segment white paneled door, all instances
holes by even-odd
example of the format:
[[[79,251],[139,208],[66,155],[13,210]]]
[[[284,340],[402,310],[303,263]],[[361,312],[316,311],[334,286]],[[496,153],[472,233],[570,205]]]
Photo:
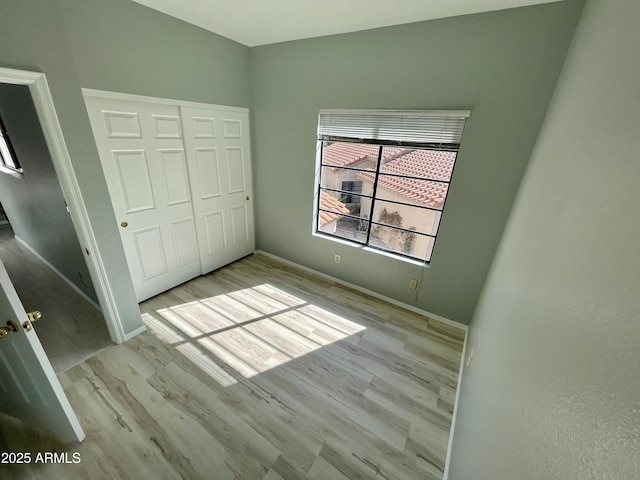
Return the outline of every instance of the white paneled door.
[[[178,106],[93,98],[89,97],[86,101],[115,215],[138,301],[146,299],[197,276],[201,271],[181,123]]]
[[[65,442],[80,441],[85,437],[81,427],[45,353],[2,263],[0,262],[0,408],[4,414],[18,418],[35,428],[42,428],[53,433]],[[46,321],[47,312],[43,312],[43,321]]]
[[[168,103],[85,95],[85,100],[137,298],[141,301],[253,252],[253,223],[251,203],[251,175],[248,130],[248,113],[240,109],[215,109],[186,107]]]
[[[252,185],[248,123],[248,113],[205,108],[181,107],[181,111],[192,191],[202,269],[206,273],[225,265],[254,251],[253,214],[251,197]]]

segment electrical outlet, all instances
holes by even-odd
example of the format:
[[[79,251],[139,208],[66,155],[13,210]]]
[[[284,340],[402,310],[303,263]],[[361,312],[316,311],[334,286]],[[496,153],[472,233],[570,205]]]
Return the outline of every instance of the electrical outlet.
[[[418,285],[418,280],[416,279],[410,279],[409,284],[409,288],[415,290],[417,289]]]
[[[340,264],[341,263],[341,259],[340,255],[336,254],[334,256],[334,261],[336,264]]]

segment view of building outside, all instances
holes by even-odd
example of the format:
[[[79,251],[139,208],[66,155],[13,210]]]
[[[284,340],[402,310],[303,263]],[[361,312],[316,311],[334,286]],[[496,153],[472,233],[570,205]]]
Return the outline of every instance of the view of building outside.
[[[456,152],[382,146],[356,143],[324,142],[322,152],[318,225],[319,231],[348,240],[426,261],[430,259],[456,156]]]
[[[1,118],[0,120],[0,166],[8,167],[13,170],[21,171],[20,166],[16,158],[7,133]]]

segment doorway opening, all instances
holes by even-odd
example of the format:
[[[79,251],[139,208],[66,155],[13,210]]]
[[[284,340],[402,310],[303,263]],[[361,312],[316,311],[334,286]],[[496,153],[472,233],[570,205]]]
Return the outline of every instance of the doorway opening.
[[[0,83],[0,113],[16,156],[20,161],[21,171],[0,170],[0,257],[25,309],[42,311],[43,317],[34,326],[45,351],[57,374],[79,363],[112,344],[86,262],[65,202],[65,198],[48,149],[28,86]]]
[[[123,318],[123,313],[130,313],[122,307],[111,287],[106,265],[98,245],[98,240],[91,224],[89,216],[62,131],[45,74],[36,72],[0,67],[0,85],[19,85],[28,87],[42,134],[45,140],[56,175],[55,186],[61,187],[75,234],[75,239],[81,246],[89,278],[101,309],[111,340],[116,343],[122,343],[145,331],[146,327],[140,322],[140,326],[132,325],[131,318]],[[21,172],[9,172],[19,176]]]

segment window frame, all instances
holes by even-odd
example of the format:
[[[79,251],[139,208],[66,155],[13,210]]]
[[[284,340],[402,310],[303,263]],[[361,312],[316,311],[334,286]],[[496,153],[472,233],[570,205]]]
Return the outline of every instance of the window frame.
[[[320,134],[320,121],[321,111],[319,118],[315,183],[315,191],[313,225],[313,234],[325,238],[376,253],[421,265],[428,266],[432,260],[443,215],[448,197],[460,147],[464,123],[471,113],[467,111],[448,111],[444,112],[416,111],[419,115],[432,113],[443,116],[458,116],[464,118],[457,142],[426,143],[394,141],[388,138],[382,139],[375,139],[329,136]],[[324,168],[333,168],[342,170],[365,171],[373,174],[371,195],[364,193],[364,188],[356,194],[361,198],[368,198],[370,202],[366,219],[362,216],[365,212],[360,211],[358,216],[347,214],[339,214],[337,221],[342,218],[351,218],[360,222],[367,221],[365,240],[347,238],[330,232],[321,230],[320,219],[321,212],[337,214],[335,212],[321,208],[321,192],[334,192],[347,197],[357,195],[342,188],[346,180],[340,180],[340,189],[322,186]],[[386,172],[382,172],[384,147],[398,147],[410,150],[445,151],[456,153],[448,180]],[[378,197],[378,190],[380,179],[385,177],[393,177],[447,184],[446,193],[440,208]],[[347,166],[328,165],[323,162],[323,152],[328,142],[352,143],[363,145],[375,145],[378,150],[375,171]],[[432,226],[432,234],[372,219],[376,209],[376,202],[406,206],[411,208],[435,211],[437,215]],[[395,250],[389,246],[385,248],[372,243],[372,231],[376,226],[389,228],[400,232],[422,236],[427,239],[425,257],[422,258]],[[356,111],[350,110],[344,112],[377,112],[381,111]],[[391,111],[382,111],[386,116]]]
[[[2,118],[0,116],[0,169],[4,169],[9,171],[9,173],[15,173],[22,174],[23,170],[18,159]],[[9,158],[4,158],[7,154]],[[8,159],[11,163],[7,163]]]

